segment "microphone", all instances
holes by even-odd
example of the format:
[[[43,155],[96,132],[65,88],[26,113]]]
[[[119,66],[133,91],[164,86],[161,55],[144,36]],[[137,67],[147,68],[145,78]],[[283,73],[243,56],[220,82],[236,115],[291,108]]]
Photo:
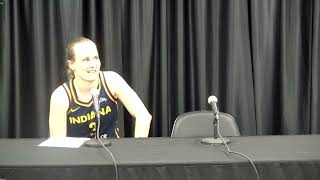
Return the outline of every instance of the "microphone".
[[[100,110],[99,97],[99,91],[97,89],[93,88],[94,89],[91,89],[90,93],[91,93],[93,101],[95,111],[96,111],[97,118],[100,119],[100,115],[99,110]]]
[[[99,94],[99,90],[95,89],[97,88],[92,88],[90,92],[92,96],[93,103],[95,112],[96,112],[97,122],[98,124],[96,130],[96,137],[95,139],[91,139],[87,141],[84,142],[84,145],[88,147],[95,147],[110,146],[111,144],[112,143],[104,138],[100,139],[100,119],[100,113]]]
[[[209,103],[212,107],[212,110],[214,115],[216,119],[219,119],[219,111],[217,105],[218,100],[217,97],[212,95],[212,97],[211,95],[208,99],[208,105]]]
[[[224,142],[229,143],[230,143],[230,140],[225,138],[218,138],[219,124],[220,117],[219,116],[219,112],[217,104],[218,100],[217,97],[212,95],[208,99],[208,104],[210,104],[212,108],[213,116],[213,124],[214,130],[213,128],[214,134],[212,139],[212,137],[208,138],[205,138],[201,139],[202,144],[203,143],[210,144],[224,144]]]

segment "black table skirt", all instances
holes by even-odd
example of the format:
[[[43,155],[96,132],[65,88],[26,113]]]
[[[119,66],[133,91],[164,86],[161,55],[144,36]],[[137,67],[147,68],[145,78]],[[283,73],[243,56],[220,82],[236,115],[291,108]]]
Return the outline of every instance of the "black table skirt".
[[[199,138],[153,138],[141,139],[125,138],[123,139],[112,139],[112,146],[108,148],[114,155],[118,167],[119,179],[146,180],[166,180],[170,179],[179,180],[197,180],[201,179],[228,180],[252,180],[257,179],[252,166],[246,159],[240,156],[226,153],[224,145],[206,145],[201,143]],[[23,179],[66,179],[71,180],[75,179],[79,180],[84,179],[115,179],[114,167],[110,155],[102,148],[94,148],[82,147],[77,149],[41,147],[37,146],[45,139],[0,139],[0,178],[8,180]],[[237,151],[245,154],[253,160],[259,172],[261,180],[320,180],[320,135],[302,135],[300,136],[263,136],[241,137],[231,137],[232,142],[229,146],[231,150]]]

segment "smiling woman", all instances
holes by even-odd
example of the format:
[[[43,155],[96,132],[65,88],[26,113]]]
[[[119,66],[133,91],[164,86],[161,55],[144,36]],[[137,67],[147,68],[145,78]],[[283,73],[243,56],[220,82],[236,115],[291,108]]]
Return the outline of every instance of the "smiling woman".
[[[93,79],[91,80],[95,80],[97,79],[98,71],[100,70],[101,64],[96,46],[92,41],[86,38],[80,37],[68,45],[67,50],[66,48],[67,54],[66,67],[68,75],[68,79],[71,79],[75,77],[75,74],[82,78],[89,78],[88,80]]]
[[[134,91],[125,81],[121,76],[114,72],[110,71],[100,71],[101,63],[95,43],[85,37],[80,37],[69,44],[66,50],[67,56],[66,65],[68,81],[55,89],[51,96],[49,119],[49,126],[50,136],[93,137],[97,137],[97,115],[94,108],[91,91],[93,89],[98,89],[99,93],[99,100],[100,108],[99,112],[101,121],[99,132],[99,137],[104,137],[119,138],[119,130],[117,127],[117,103],[119,99],[129,112],[136,120],[135,133],[135,137],[148,137],[149,129],[151,120],[151,116],[140,99]]]

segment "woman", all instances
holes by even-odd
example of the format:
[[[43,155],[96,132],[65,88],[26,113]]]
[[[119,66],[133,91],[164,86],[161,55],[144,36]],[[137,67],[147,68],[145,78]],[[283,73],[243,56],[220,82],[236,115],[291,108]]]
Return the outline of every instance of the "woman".
[[[66,65],[68,69],[68,81],[54,90],[51,96],[49,119],[49,126],[50,136],[92,137],[96,137],[97,117],[92,100],[91,89],[98,89],[99,93],[100,113],[101,124],[99,130],[100,137],[119,137],[117,125],[117,101],[120,100],[127,110],[136,119],[134,137],[148,137],[149,129],[151,120],[151,116],[138,96],[129,86],[121,76],[114,72],[110,71],[100,71],[101,64],[95,43],[85,37],[80,37],[68,45],[67,50],[67,56]]]

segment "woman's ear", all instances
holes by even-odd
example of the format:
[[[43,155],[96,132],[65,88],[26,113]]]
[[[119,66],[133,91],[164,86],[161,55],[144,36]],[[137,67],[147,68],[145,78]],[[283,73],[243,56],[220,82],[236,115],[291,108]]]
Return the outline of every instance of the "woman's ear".
[[[74,60],[67,60],[68,64],[68,67],[72,70],[74,71],[74,62],[75,64]]]

